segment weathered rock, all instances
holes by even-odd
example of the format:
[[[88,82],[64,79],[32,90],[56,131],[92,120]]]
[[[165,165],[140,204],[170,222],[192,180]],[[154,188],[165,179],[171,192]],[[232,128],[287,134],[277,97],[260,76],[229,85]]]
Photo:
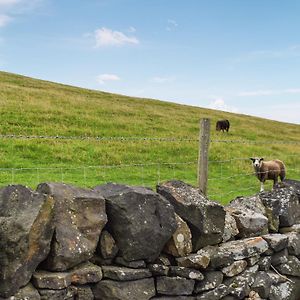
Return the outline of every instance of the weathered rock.
[[[94,298],[94,296],[91,287],[87,285],[79,285],[81,286],[77,286],[76,300],[93,300]]]
[[[102,269],[104,278],[106,278],[119,281],[128,281],[141,279],[150,277],[152,276],[151,272],[147,269],[135,269],[123,267],[113,266],[102,266]]]
[[[120,251],[121,256],[128,261],[139,260],[144,259],[150,262],[154,261],[158,256],[166,243],[169,240],[176,229],[176,224],[174,210],[170,203],[158,194],[146,188],[140,187],[131,187],[124,185],[110,184],[96,187],[94,190],[102,194],[106,201],[107,212],[109,219],[108,227],[115,240]]]
[[[196,298],[196,300],[217,300],[222,299],[230,293],[231,289],[227,286],[223,284],[220,285],[214,289],[199,295]]]
[[[271,266],[272,258],[271,256],[264,256],[266,257],[261,257],[258,263],[259,269],[261,271],[267,271],[269,270]]]
[[[208,266],[210,261],[210,257],[208,253],[203,251],[202,253],[196,254],[191,254],[185,257],[181,257],[176,259],[178,264],[178,266],[196,269],[206,269]]]
[[[286,248],[272,255],[271,259],[271,263],[273,266],[277,266],[279,264],[285,264],[288,260],[288,251]]]
[[[241,238],[253,237],[268,233],[268,218],[263,215],[262,213],[256,212],[245,207],[241,206],[235,207],[231,204],[232,206],[226,208],[226,211],[232,215],[235,219],[237,226],[239,232],[237,236]]]
[[[248,300],[263,300],[258,293],[254,291],[250,291],[249,295],[247,296],[249,297],[244,299]],[[226,299],[221,299],[224,300]]]
[[[156,278],[156,286],[157,292],[158,294],[167,295],[191,295],[193,291],[195,283],[195,281],[184,278],[178,277],[170,277],[162,276]]]
[[[269,298],[267,299],[274,300],[298,300],[298,295],[295,295],[294,292],[295,286],[294,288],[294,284],[288,281],[286,282],[275,285],[272,285],[270,291]]]
[[[225,218],[225,224],[224,231],[222,239],[222,242],[226,242],[230,240],[236,236],[237,234],[238,236],[239,231],[234,217],[232,217],[230,213],[226,211],[226,207],[225,209],[226,213]]]
[[[293,232],[300,233],[300,224],[295,224],[289,227],[281,227],[279,230],[279,232],[283,234]]]
[[[287,234],[286,235],[288,239],[288,251],[290,255],[300,256],[300,233],[292,232]]]
[[[118,252],[118,248],[114,239],[110,233],[108,231],[104,230],[103,230],[101,234],[97,248],[97,253],[101,254],[104,259],[112,259],[116,256]]]
[[[144,260],[128,261],[127,261],[122,257],[116,257],[115,262],[116,264],[130,268],[136,268],[134,269],[141,268],[146,268],[146,264]]]
[[[284,182],[285,185],[288,186],[292,187],[297,195],[300,202],[300,181],[296,180],[289,179],[285,179]]]
[[[234,296],[237,299],[245,299],[246,296],[248,296],[251,290],[249,285],[247,282],[243,281],[241,282],[236,282],[232,283],[229,287],[230,291],[230,295]]]
[[[39,300],[41,299],[39,292],[33,287],[31,283],[28,283],[26,286],[18,290],[18,292],[14,295],[10,297],[6,298],[1,298],[0,296],[0,300]]]
[[[254,283],[251,287],[251,289],[255,291],[263,298],[268,298],[270,291],[271,286],[272,284],[272,280],[266,272],[258,272]]]
[[[148,278],[139,280],[131,281],[126,282],[107,280],[102,280],[94,286],[92,288],[95,299],[96,300],[147,300],[154,296],[155,296],[155,287],[153,278]]]
[[[197,299],[193,296],[157,296],[159,297],[154,297],[150,299],[152,300],[195,300]]]
[[[100,267],[88,262],[75,267],[69,271],[63,272],[52,272],[40,270],[35,272],[32,279],[34,286],[40,289],[61,289],[69,287],[72,284],[80,284],[82,285],[90,283],[94,283],[99,282],[102,278],[102,271]]]
[[[154,263],[159,264],[165,265],[166,266],[170,266],[171,264],[172,257],[165,254],[160,254],[154,262]]]
[[[271,271],[267,271],[268,276],[271,278],[273,286],[274,285],[278,285],[279,283],[283,283],[287,281],[287,277],[274,272],[273,270],[269,270]]]
[[[247,264],[249,266],[255,266],[253,265],[257,264],[261,257],[259,256],[261,255],[256,255],[248,258],[246,258]]]
[[[147,266],[150,271],[151,272],[153,276],[167,276],[169,272],[169,267],[161,264],[150,264]]]
[[[284,227],[291,226],[295,224],[298,217],[299,211],[299,201],[297,195],[292,187],[285,188],[281,188],[272,190],[272,191],[260,193],[260,197],[264,205],[269,208],[279,216],[279,226]]]
[[[88,260],[92,263],[99,266],[106,265],[112,265],[113,263],[113,259],[105,259],[100,255],[94,254],[92,258]]]
[[[219,271],[209,271],[204,273],[204,278],[205,279],[200,282],[196,282],[194,292],[198,294],[199,293],[214,289],[220,285],[223,281],[223,273]]]
[[[192,237],[191,232],[186,222],[181,219],[176,213],[175,216],[177,225],[177,229],[176,230],[169,241],[167,243],[164,248],[164,252],[174,256],[175,257],[179,257],[186,256],[192,252]]]
[[[244,271],[247,266],[247,262],[244,260],[239,260],[232,263],[232,264],[226,267],[225,267],[221,270],[224,275],[228,277],[232,277],[237,275]]]
[[[52,241],[50,254],[47,259],[43,264],[43,268],[53,271],[64,271],[74,266],[91,258],[96,248],[101,231],[107,221],[107,217],[105,211],[105,201],[100,195],[92,190],[77,188],[70,185],[55,183],[43,183],[38,186],[37,190],[42,193],[48,194],[55,199],[55,234]]]
[[[197,281],[202,281],[204,278],[203,274],[198,270],[193,269],[184,267],[175,266],[171,266],[169,270],[169,276],[173,277],[174,276],[182,277],[187,279],[191,279]]]
[[[280,273],[287,275],[300,277],[300,261],[297,257],[293,256],[288,256],[287,262],[283,264],[278,265],[276,268]]]
[[[286,235],[280,234],[267,234],[269,235],[264,235],[263,238],[267,241],[270,248],[276,252],[280,251],[288,246],[288,239]]]
[[[177,214],[188,223],[192,233],[193,250],[196,251],[203,247],[220,243],[223,237],[225,221],[225,212],[223,207],[217,203],[209,200],[202,195],[197,188],[191,186],[180,181],[169,181],[157,187],[157,192],[167,198],[174,207]]]
[[[31,190],[21,185],[12,185],[4,188],[0,189],[0,280],[0,297],[8,297],[15,294],[19,288],[26,285],[29,281],[35,269],[47,256],[49,252],[51,240],[53,235],[54,225],[53,214],[54,216],[54,202],[53,198]]]
[[[57,290],[45,289],[40,289],[38,290],[41,297],[41,300],[50,300],[48,299],[55,300],[69,300],[74,299],[74,297],[76,294],[76,288],[70,286],[69,288]]]

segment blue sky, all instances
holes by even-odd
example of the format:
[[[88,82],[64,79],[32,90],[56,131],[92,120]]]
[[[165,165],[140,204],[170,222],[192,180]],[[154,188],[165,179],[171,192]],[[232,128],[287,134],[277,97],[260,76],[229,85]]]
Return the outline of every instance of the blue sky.
[[[277,120],[300,124],[300,1],[296,0],[283,1],[273,0],[83,0],[0,0],[0,69],[29,76],[88,88],[141,97],[145,97],[259,116]]]

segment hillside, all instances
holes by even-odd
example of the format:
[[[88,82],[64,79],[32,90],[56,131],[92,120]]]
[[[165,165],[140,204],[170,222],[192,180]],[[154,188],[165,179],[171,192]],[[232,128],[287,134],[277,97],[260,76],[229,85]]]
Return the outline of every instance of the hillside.
[[[93,186],[103,182],[110,181],[148,185],[154,187],[158,181],[176,178],[195,184],[197,165],[199,125],[199,119],[205,117],[212,118],[211,140],[248,140],[258,144],[225,143],[213,142],[210,147],[209,182],[209,193],[211,197],[224,203],[238,195],[253,193],[259,190],[259,183],[251,174],[252,170],[249,156],[263,156],[267,158],[279,158],[287,164],[289,178],[300,179],[300,125],[296,125],[247,116],[154,100],[129,97],[63,85],[12,74],[0,71],[0,106],[1,118],[0,185],[19,183],[35,187],[37,183],[50,180],[68,182],[81,186]],[[215,121],[224,118],[229,119],[231,124],[230,133],[220,133],[215,131]],[[125,139],[88,139],[83,137],[122,137]],[[45,138],[16,138],[20,135],[29,136],[42,136]],[[59,136],[55,140],[46,136]],[[282,143],[273,144],[268,141],[277,141]],[[13,135],[17,137],[6,137],[2,135]],[[171,141],[164,138],[176,139]]]

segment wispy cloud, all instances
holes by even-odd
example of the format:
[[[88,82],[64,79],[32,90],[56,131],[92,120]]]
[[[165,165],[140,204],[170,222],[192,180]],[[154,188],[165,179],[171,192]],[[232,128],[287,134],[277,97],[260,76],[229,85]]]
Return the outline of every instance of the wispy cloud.
[[[156,76],[152,78],[151,77],[151,82],[160,84],[173,82],[174,80],[175,82],[176,78],[175,76]]]
[[[288,88],[290,89],[273,90],[275,89],[266,90],[262,90],[246,91],[238,93],[238,95],[236,96],[243,97],[247,97],[266,96],[280,95],[289,94],[300,94],[300,88]]]
[[[104,84],[108,81],[119,81],[120,79],[120,77],[114,74],[100,74],[102,75],[98,75],[96,79],[98,83],[103,85]]]
[[[225,111],[230,112],[237,113],[238,111],[238,109],[236,107],[230,106],[226,104],[223,98],[216,98],[218,99],[214,99],[209,105],[209,108],[217,110]]]
[[[12,19],[10,16],[4,14],[0,14],[0,27],[3,27],[7,25]]]
[[[127,44],[139,44],[139,40],[134,36],[130,36],[123,33],[124,32],[116,31],[103,27],[102,28],[95,30],[95,31],[94,35],[96,44],[95,46],[96,48],[108,46],[121,46]]]
[[[167,23],[166,30],[169,31],[171,31],[178,27],[178,24],[175,20],[169,19],[168,18]]]

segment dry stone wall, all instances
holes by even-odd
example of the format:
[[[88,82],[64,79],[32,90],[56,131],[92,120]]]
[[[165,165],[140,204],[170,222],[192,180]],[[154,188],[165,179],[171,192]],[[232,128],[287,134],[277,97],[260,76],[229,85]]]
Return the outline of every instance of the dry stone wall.
[[[209,200],[194,187],[180,181],[169,181],[158,186],[156,191],[142,187],[133,187],[111,183],[90,189],[83,189],[60,183],[44,183],[39,185],[35,191],[20,185],[11,185],[0,189],[0,300],[38,300],[42,299],[61,300],[67,299],[88,300],[92,299],[111,300],[216,300],[220,299],[227,300],[241,299],[300,300],[300,181],[287,180],[270,192],[264,192],[248,197],[238,197],[225,206]]]

